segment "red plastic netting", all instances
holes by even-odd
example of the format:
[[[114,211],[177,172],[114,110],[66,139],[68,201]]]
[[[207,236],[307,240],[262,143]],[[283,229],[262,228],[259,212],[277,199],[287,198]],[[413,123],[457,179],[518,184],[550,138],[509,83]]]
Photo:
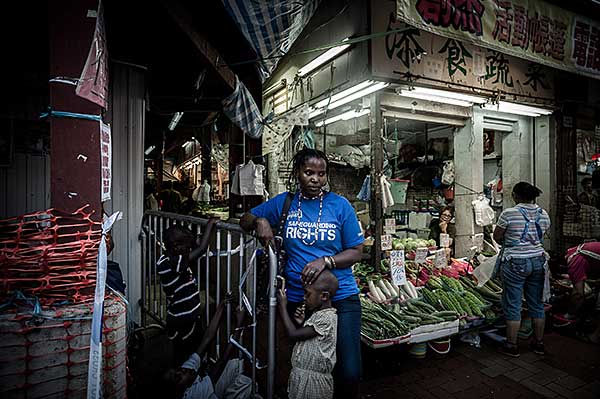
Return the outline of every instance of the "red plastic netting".
[[[73,304],[93,298],[96,278],[96,261],[101,235],[101,223],[91,220],[92,212],[87,211],[87,206],[72,213],[68,213],[54,209],[28,214],[0,221],[0,300],[6,300],[12,292],[18,290],[26,294],[36,296],[44,306],[67,300]]]

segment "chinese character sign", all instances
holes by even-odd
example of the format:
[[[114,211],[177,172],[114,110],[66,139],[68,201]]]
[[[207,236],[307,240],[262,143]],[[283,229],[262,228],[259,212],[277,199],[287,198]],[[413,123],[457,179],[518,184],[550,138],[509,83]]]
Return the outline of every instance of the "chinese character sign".
[[[399,21],[458,42],[476,44],[495,51],[549,66],[594,77],[600,78],[600,58],[599,49],[600,23],[575,14],[540,0],[396,0],[396,14]],[[509,82],[504,65],[494,66],[493,78]],[[448,63],[448,67],[455,73],[461,70],[455,62],[462,60],[454,52]]]
[[[112,171],[112,155],[111,132],[110,124],[105,124],[100,120],[100,146],[101,154],[100,158],[101,166],[101,201],[103,202],[111,199]]]
[[[468,41],[443,36],[409,26],[394,15],[392,2],[379,2],[372,9],[372,32],[388,31],[388,36],[372,39],[371,64],[373,77],[385,79],[402,79],[408,76],[426,78],[430,85],[446,88],[448,83],[486,90],[496,91],[514,95],[529,96],[550,101],[554,100],[553,83],[553,71],[547,67],[521,58],[508,55],[501,51],[479,47]],[[498,37],[503,36],[505,42],[529,43],[530,31],[521,32],[514,25],[514,14],[504,19],[512,24],[507,27],[500,26],[496,29]],[[420,2],[429,14],[438,9],[430,4],[438,4],[442,10],[452,2],[445,2]],[[492,8],[487,0],[482,2],[487,13]],[[510,0],[500,2],[507,8]],[[397,31],[408,26],[405,31]]]

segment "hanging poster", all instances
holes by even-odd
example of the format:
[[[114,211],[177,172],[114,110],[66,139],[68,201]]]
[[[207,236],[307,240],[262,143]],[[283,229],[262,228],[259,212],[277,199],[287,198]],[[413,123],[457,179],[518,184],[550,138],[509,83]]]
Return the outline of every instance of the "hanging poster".
[[[101,166],[101,202],[103,202],[111,199],[112,171],[112,155],[111,132],[110,124],[105,124],[100,120],[100,148],[101,152],[100,156]]]
[[[453,62],[453,68],[463,68],[466,54],[470,52],[465,43],[474,44],[500,53],[507,54],[552,67],[600,79],[600,22],[573,13],[541,0],[471,0],[467,1],[445,0],[397,0],[395,14],[399,20],[418,28],[444,37],[447,43],[442,51],[448,51],[448,60]]]
[[[108,59],[103,7],[102,1],[100,1],[98,7],[95,29],[90,49],[82,72],[76,87],[76,94],[106,109],[106,102],[108,90]]]

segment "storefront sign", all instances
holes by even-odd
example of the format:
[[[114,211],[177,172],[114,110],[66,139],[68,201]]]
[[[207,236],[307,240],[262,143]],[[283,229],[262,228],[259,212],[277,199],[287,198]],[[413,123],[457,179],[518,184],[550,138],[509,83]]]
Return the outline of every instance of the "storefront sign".
[[[426,260],[428,253],[428,248],[417,248],[416,251],[415,259],[415,263],[420,264],[422,264],[426,262]]]
[[[447,38],[448,62],[453,61],[453,66],[447,65],[448,69],[465,67],[462,61],[466,57],[464,43],[470,43],[503,53],[508,54],[552,67],[600,79],[600,23],[565,10],[541,0],[396,0],[396,13],[398,19],[416,27]]]
[[[395,285],[400,286],[406,284],[405,263],[405,258],[403,250],[394,250],[390,252],[390,267],[392,279]]]
[[[406,31],[393,33],[372,40],[372,73],[375,78],[405,80],[409,73],[421,83],[446,88],[452,84],[460,86],[463,90],[466,87],[493,92],[507,93],[507,99],[512,99],[510,95],[528,96],[550,102],[554,99],[553,74],[552,69],[525,59],[511,56],[501,49],[479,47],[487,44],[476,42],[478,46],[462,37],[447,37],[445,28],[435,34],[412,27]],[[373,8],[373,32],[388,31],[408,26],[395,15],[393,1],[378,2]],[[423,24],[410,20],[409,23],[424,29]]]
[[[76,88],[76,94],[104,108],[107,108],[106,103],[108,88],[108,59],[106,37],[103,8],[102,2],[100,0],[96,20],[96,25],[90,49],[86,61]]]
[[[110,124],[105,124],[100,120],[100,146],[101,152],[100,156],[101,166],[101,202],[110,200],[111,196],[112,172],[112,155],[111,132]]]
[[[392,236],[388,234],[386,234],[381,236],[381,249],[382,251],[391,250],[392,248]]]

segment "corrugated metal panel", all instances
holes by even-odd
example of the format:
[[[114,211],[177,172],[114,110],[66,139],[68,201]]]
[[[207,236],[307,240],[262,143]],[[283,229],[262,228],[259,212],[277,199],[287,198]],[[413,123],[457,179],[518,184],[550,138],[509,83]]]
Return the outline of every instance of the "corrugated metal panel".
[[[110,112],[112,132],[113,165],[112,199],[104,208],[109,213],[119,210],[123,212],[124,219],[115,224],[112,232],[115,249],[112,255],[113,260],[119,263],[127,284],[127,295],[134,320],[139,320],[138,301],[141,297],[141,248],[139,237],[143,212],[143,177],[145,114],[145,74],[142,69],[116,63],[111,68],[111,83]]]
[[[50,205],[50,155],[39,155],[20,153],[15,153],[12,166],[5,168],[0,168],[0,218],[5,218],[31,212],[47,209]]]

